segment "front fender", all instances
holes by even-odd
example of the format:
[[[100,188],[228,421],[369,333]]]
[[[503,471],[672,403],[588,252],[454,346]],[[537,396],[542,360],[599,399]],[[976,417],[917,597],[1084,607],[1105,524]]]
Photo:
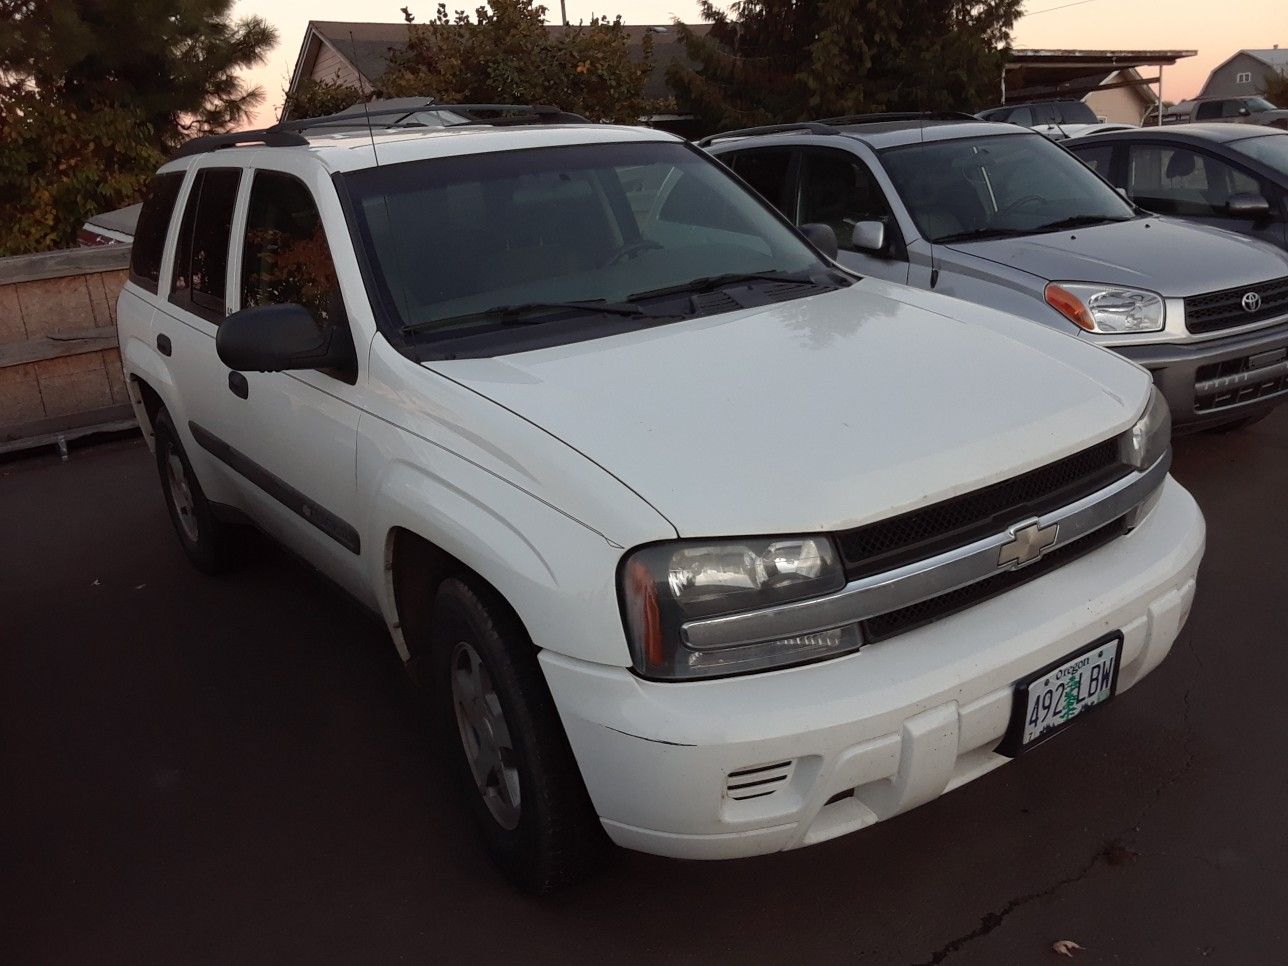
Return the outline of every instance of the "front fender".
[[[370,517],[365,524],[364,542],[385,552],[371,554],[369,580],[378,590],[380,605],[403,659],[408,659],[393,595],[391,541],[398,528],[416,534],[463,563],[491,584],[513,606],[536,646],[582,660],[618,666],[630,665],[616,593],[616,569],[624,548],[614,540],[498,476],[445,450],[381,422],[360,432],[358,459],[360,489],[369,494]],[[659,517],[652,540],[675,535]],[[368,480],[363,467],[376,467]]]

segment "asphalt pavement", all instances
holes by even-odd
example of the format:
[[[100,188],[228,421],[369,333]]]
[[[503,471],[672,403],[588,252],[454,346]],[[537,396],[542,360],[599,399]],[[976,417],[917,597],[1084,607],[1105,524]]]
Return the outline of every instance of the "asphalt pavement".
[[[1173,473],[1196,495],[1208,519],[1208,549],[1189,626],[1162,667],[1121,699],[1020,760],[924,807],[849,837],[792,853],[727,863],[685,863],[623,852],[597,880],[545,900],[519,896],[490,867],[450,789],[424,712],[380,624],[302,564],[269,546],[236,575],[209,580],[188,566],[171,532],[148,450],[134,439],[0,464],[0,873],[0,962],[8,964],[547,962],[994,964],[1061,962],[1051,943],[1074,940],[1077,963],[1272,963],[1288,959],[1288,766],[1284,742],[1288,691],[1288,407],[1248,431],[1180,439]]]

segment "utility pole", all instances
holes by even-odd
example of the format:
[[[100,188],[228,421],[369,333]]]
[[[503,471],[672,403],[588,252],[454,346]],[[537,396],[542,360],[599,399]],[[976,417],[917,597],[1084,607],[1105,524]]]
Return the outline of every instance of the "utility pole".
[[[562,24],[566,27],[568,25],[568,21],[566,9],[566,0],[560,0]]]

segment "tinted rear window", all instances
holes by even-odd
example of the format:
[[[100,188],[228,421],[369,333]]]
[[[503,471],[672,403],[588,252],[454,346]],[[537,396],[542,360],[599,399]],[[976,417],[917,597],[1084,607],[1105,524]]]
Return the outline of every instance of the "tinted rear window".
[[[190,191],[177,243],[171,301],[217,323],[222,319],[224,311],[231,223],[241,173],[239,169],[207,169],[198,172]]]
[[[130,280],[154,294],[158,291],[164,245],[176,199],[184,177],[183,172],[171,172],[156,176],[150,184],[138,219],[131,253]]]

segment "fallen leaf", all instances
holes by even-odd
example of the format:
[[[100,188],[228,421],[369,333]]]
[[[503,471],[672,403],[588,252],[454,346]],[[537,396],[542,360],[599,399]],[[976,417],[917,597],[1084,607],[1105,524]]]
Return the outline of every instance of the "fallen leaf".
[[[136,585],[134,589],[136,590],[140,590],[146,587],[146,583],[141,583],[143,584]]]
[[[91,586],[99,586],[100,584],[100,579],[96,579],[92,582]]]
[[[1080,946],[1077,942],[1070,940],[1058,940],[1052,944],[1052,951],[1059,955],[1072,958],[1075,950],[1083,950],[1084,947]]]

